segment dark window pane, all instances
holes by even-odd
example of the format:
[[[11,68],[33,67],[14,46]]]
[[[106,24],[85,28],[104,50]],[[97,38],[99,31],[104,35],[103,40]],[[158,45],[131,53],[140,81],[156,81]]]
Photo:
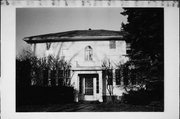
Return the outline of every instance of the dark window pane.
[[[85,94],[88,95],[93,95],[93,78],[86,78],[85,81]]]
[[[128,85],[129,80],[128,82],[129,77],[128,74],[128,70],[126,66],[123,70],[123,79],[124,85]]]
[[[111,69],[110,68],[107,72],[108,80],[108,85],[112,85],[113,83],[113,74]]]
[[[126,53],[129,54],[131,53],[131,50],[127,50]]]
[[[106,77],[106,70],[103,70],[102,73],[102,77],[104,81]]]

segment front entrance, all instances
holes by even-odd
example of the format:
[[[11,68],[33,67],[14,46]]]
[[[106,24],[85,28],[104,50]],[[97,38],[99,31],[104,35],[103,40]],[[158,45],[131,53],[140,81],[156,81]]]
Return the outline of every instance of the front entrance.
[[[98,74],[79,74],[79,100],[85,100],[90,101],[97,100],[96,97],[96,96],[99,92],[99,81]]]

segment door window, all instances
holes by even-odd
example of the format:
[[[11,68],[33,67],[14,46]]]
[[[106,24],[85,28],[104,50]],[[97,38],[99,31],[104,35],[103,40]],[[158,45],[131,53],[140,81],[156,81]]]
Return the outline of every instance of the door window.
[[[85,94],[88,95],[93,95],[93,78],[88,78],[90,77],[86,78],[85,79]]]

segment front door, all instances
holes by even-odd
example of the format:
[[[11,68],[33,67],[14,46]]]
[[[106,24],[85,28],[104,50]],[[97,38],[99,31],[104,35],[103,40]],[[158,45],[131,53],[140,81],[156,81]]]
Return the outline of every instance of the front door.
[[[79,77],[80,77],[79,80],[80,78],[79,83],[79,88],[80,96],[80,100],[84,100],[91,101],[96,100],[96,90],[97,90],[96,88],[100,86],[96,86],[96,82],[99,80],[97,80],[98,78],[98,74],[80,74]]]
[[[90,95],[90,96],[94,94],[93,91],[93,77],[85,77],[85,95]]]

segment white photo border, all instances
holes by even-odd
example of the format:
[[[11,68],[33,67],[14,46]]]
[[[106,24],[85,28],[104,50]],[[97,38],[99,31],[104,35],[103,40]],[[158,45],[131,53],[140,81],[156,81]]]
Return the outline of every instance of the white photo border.
[[[58,0],[52,0],[48,4],[47,0],[33,0],[32,2],[26,3],[29,1],[17,0],[2,0],[1,2],[1,60],[1,107],[1,118],[4,119],[37,119],[35,118],[44,119],[58,118],[65,119],[71,118],[78,119],[84,118],[88,119],[97,118],[114,119],[118,118],[125,119],[171,119],[169,118],[175,119],[179,119],[179,7],[179,3],[175,1],[172,1],[168,3],[164,2],[164,3],[157,1],[156,3],[147,1],[139,1],[137,4],[136,1],[126,1],[122,2],[118,1],[105,1],[85,0],[78,0],[76,3],[71,0],[60,0],[61,4],[57,2]],[[36,7],[58,8],[65,7],[94,7],[92,8],[101,7],[160,7],[164,8],[164,47],[165,53],[164,57],[165,61],[165,71],[164,69],[165,79],[165,99],[164,112],[115,112],[117,113],[111,112],[82,112],[84,113],[76,112],[45,112],[33,113],[35,112],[21,113],[17,113],[15,103],[15,72],[16,42],[16,8],[33,8]],[[52,1],[56,1],[56,4],[52,4]]]

